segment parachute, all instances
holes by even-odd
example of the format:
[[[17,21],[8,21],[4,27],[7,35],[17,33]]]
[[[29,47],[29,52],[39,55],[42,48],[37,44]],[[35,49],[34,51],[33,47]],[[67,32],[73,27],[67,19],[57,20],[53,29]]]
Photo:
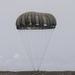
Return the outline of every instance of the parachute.
[[[31,63],[34,70],[39,70],[43,62],[46,51],[49,44],[50,38],[53,32],[56,27],[56,20],[54,16],[52,14],[48,13],[33,12],[26,12],[22,14],[17,18],[16,23],[16,28],[18,31],[20,35],[23,42],[24,46],[29,58]]]

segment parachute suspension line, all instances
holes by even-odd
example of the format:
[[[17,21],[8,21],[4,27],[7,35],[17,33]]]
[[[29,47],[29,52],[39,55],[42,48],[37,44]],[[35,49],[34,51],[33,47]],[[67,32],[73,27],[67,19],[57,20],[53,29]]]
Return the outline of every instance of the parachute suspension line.
[[[39,44],[40,49],[39,47],[40,51],[40,58],[39,63],[37,67],[38,72],[40,70],[38,68],[41,62],[44,52],[43,48],[45,47],[44,43],[45,45],[45,37],[46,37],[44,32],[46,31],[42,30],[41,29],[40,33],[39,37],[40,36],[39,42],[40,46]],[[39,32],[37,33],[39,34]],[[38,54],[39,54],[39,53],[38,52]]]
[[[52,31],[50,34],[48,32],[50,31],[47,31],[47,36],[50,35],[49,36],[49,37],[46,44],[45,43],[46,46],[43,53],[41,61],[37,69],[39,71],[44,59],[46,52],[50,42],[52,34]],[[44,45],[45,41],[45,39],[43,43]],[[46,36],[46,40],[47,38]],[[46,33],[45,32],[45,34],[46,34]],[[42,40],[43,40],[43,39],[42,38]],[[42,47],[43,47],[43,46],[42,45]]]
[[[44,32],[44,30],[36,30],[35,34],[36,36],[35,36],[36,40],[35,40],[36,42],[35,42],[36,47],[35,47],[35,53],[36,53],[36,56],[39,56],[35,58],[39,61],[35,63],[37,64],[37,67],[36,70],[38,70],[38,67],[41,60],[42,58],[42,56],[44,52],[43,52],[43,49],[42,49],[44,46],[43,45],[45,43],[45,40],[43,38],[45,38],[44,36],[46,36],[44,35],[45,33],[43,33]],[[41,52],[43,53],[41,54]],[[40,55],[42,55],[40,56]],[[39,37],[38,36],[39,36]],[[39,55],[40,54],[40,55]],[[40,57],[40,58],[39,57]],[[39,59],[39,60],[38,59]],[[38,62],[39,62],[39,63]]]
[[[38,65],[37,69],[39,72],[39,67],[43,57],[45,50],[44,50],[46,46],[46,42],[47,38],[46,35],[47,37],[47,32],[46,31],[42,31],[41,29],[40,40],[39,40],[41,44],[40,46],[42,46],[40,48],[41,54],[40,58],[41,56],[40,61]],[[38,34],[39,34],[39,33],[38,32]]]
[[[38,30],[36,30],[34,34],[35,35],[36,35],[34,39],[36,40],[34,40],[35,48],[35,60],[38,60],[37,55],[38,57],[38,55],[37,51],[39,42],[38,37],[39,39],[38,34]],[[36,66],[36,71],[37,69],[38,62],[35,62]]]
[[[43,43],[44,43],[41,41],[43,38],[42,38],[43,36],[42,30],[39,31],[38,29],[36,34],[37,34],[37,40],[36,41],[37,41],[36,51],[37,51],[36,56],[38,56],[37,59],[39,59],[38,62],[40,62],[41,61],[41,56],[40,55],[42,55],[41,52],[43,52],[43,51],[41,51],[42,50],[41,48]],[[37,63],[37,71],[38,71],[38,65],[39,65],[39,63]],[[40,58],[38,58],[38,57],[40,57]],[[39,34],[39,37],[38,37]],[[38,41],[37,40],[38,40]],[[38,50],[39,49],[39,50]],[[39,52],[40,52],[40,53]]]
[[[33,59],[36,58],[36,53],[35,54],[36,50],[36,43],[35,34],[37,34],[36,31],[37,30],[32,30],[28,32],[30,33],[29,40],[31,41],[29,41],[31,53],[33,57],[31,57],[34,65],[36,71],[36,68],[35,63]],[[35,56],[33,56],[33,53],[34,53]],[[36,35],[36,36],[37,36],[38,35]],[[34,51],[35,52],[33,52],[33,51]]]
[[[29,54],[30,55],[30,61],[31,61],[32,65],[34,67],[34,71],[35,71],[35,66],[33,62],[33,58],[32,58],[32,51],[31,50],[32,50],[32,45],[33,43],[31,41],[33,41],[31,40],[32,38],[31,30],[27,31],[27,35],[26,36],[27,36],[27,40],[30,41],[28,42],[28,48],[30,49],[28,50],[30,54]],[[25,33],[24,33],[25,36]],[[31,34],[31,35],[30,34]],[[28,35],[28,36],[27,35]]]
[[[28,37],[29,38],[28,41],[29,41],[28,45],[29,45],[29,47],[30,48],[29,51],[30,51],[30,58],[31,58],[31,61],[34,67],[34,71],[35,71],[35,66],[33,62],[33,58],[32,58],[32,51],[31,50],[32,50],[32,42],[31,42],[32,40],[31,39],[32,39],[32,34],[30,33],[30,31],[28,31]],[[31,34],[31,35],[30,34]]]
[[[32,61],[32,56],[29,56],[29,54],[26,48],[25,50],[26,52],[30,62],[34,71],[35,71],[35,69],[34,65]],[[26,38],[26,41],[28,41],[27,37],[23,37],[24,36],[20,34],[20,30],[19,33],[21,39],[25,49],[25,45],[26,45],[24,41],[25,39],[23,38]],[[28,48],[30,48],[29,46]],[[24,34],[25,34],[25,33],[24,32]],[[28,42],[26,42],[26,43],[27,43]]]

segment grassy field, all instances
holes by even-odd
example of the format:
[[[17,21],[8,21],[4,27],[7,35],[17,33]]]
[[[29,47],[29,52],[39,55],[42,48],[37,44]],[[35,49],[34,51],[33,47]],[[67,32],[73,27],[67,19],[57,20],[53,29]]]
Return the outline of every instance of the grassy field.
[[[0,75],[75,75],[75,71],[20,71],[16,72],[6,71],[0,71]]]

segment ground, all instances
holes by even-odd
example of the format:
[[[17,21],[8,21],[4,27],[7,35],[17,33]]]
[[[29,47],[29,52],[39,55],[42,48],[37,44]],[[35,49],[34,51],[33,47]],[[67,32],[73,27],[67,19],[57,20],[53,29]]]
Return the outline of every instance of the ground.
[[[4,71],[0,71],[0,75],[75,75],[75,71],[38,71],[40,72],[34,71],[20,71],[16,72]]]

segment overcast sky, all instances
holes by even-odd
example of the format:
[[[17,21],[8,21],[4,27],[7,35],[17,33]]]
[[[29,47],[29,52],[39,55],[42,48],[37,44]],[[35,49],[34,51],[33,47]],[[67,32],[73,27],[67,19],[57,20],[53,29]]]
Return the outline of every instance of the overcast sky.
[[[19,36],[16,29],[15,24],[17,17],[21,14],[28,11],[32,11],[45,12],[53,14],[56,17],[57,21],[57,26],[54,32],[50,41],[50,43],[44,59],[44,60],[40,69],[41,70],[57,71],[60,70],[75,70],[75,0],[0,0],[0,70],[5,70],[16,71],[33,70],[32,66],[29,60],[28,59],[26,52],[24,49],[22,41]]]

